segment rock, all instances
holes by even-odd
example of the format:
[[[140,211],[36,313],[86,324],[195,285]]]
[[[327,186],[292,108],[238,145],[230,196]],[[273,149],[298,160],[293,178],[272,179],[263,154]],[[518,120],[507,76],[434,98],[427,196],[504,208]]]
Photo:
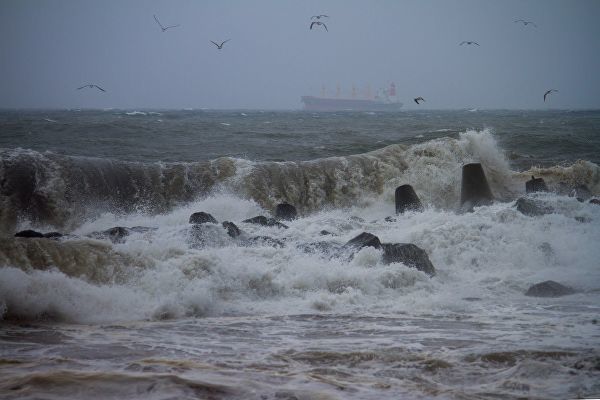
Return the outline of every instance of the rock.
[[[33,230],[24,230],[14,234],[14,237],[33,238],[42,238],[45,236],[41,233]]]
[[[589,200],[589,203],[593,204],[600,205],[600,199],[596,198],[594,198]]]
[[[387,217],[385,217],[384,221],[394,223],[392,222],[397,222],[396,218],[389,216]]]
[[[368,232],[364,232],[359,235],[348,241],[348,242],[343,246],[347,248],[361,249],[368,246],[373,247],[377,249],[381,249],[381,243],[378,237]]]
[[[196,212],[191,215],[189,219],[189,223],[194,224],[200,224],[209,223],[218,224],[218,221],[211,215],[207,213],[203,212]]]
[[[267,236],[255,236],[245,241],[244,245],[260,245],[269,246],[277,248],[281,248],[285,247],[285,243],[281,240],[277,239]]]
[[[60,238],[64,236],[62,233],[58,232],[49,232],[42,235],[46,238],[52,239],[56,239]]]
[[[535,178],[533,175],[530,180],[526,182],[526,193],[543,192],[547,192],[548,188],[543,178]]]
[[[551,207],[545,205],[541,202],[528,198],[519,198],[516,202],[516,207],[518,211],[525,215],[530,216],[537,216],[554,213]]]
[[[395,205],[397,214],[401,214],[407,211],[423,211],[423,207],[420,200],[411,185],[406,184],[396,188],[395,193]]]
[[[263,226],[274,227],[283,228],[287,230],[288,226],[279,222],[272,218],[268,218],[264,216],[257,216],[243,221],[241,222],[245,223],[249,223],[261,225]]]
[[[324,236],[327,235],[332,235],[334,234],[326,230],[321,230],[320,233],[320,235]]]
[[[575,220],[581,223],[589,223],[593,220],[591,218],[583,216],[578,216],[574,217]]]
[[[235,238],[239,236],[240,236],[241,232],[237,226],[232,222],[227,221],[223,221],[222,225],[227,231],[227,233],[230,237]]]
[[[383,249],[383,263],[387,264],[400,262],[410,267],[412,267],[429,275],[430,276],[434,276],[436,272],[434,267],[425,251],[414,244],[397,243],[393,244],[385,243],[381,245]]]
[[[574,289],[556,282],[549,280],[534,285],[529,288],[525,294],[526,296],[537,297],[558,297],[572,294],[576,292]]]
[[[287,203],[281,203],[276,206],[275,211],[275,218],[279,220],[284,220],[291,221],[297,218],[297,212],[296,208],[292,205]]]
[[[462,209],[466,211],[471,211],[473,207],[487,205],[491,204],[494,199],[490,189],[482,167],[480,163],[464,164],[462,171],[461,198],[460,204]]]

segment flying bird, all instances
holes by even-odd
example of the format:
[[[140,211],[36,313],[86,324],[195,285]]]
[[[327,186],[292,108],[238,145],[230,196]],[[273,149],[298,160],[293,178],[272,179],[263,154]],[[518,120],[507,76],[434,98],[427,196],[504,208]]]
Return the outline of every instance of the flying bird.
[[[328,29],[326,25],[325,24],[325,23],[318,21],[313,21],[310,26],[311,31],[312,29],[315,24],[318,25],[322,25],[326,30],[327,32],[328,30]]]
[[[477,42],[471,41],[464,41],[460,43],[461,47],[463,44],[471,45],[476,44],[474,45],[480,46]]]
[[[105,90],[99,86],[94,84],[88,84],[81,87],[77,88],[77,90],[80,90],[84,88],[96,88],[102,91],[103,92],[105,92]]]
[[[516,23],[523,23],[524,26],[526,26],[530,24],[537,28],[537,26],[534,22],[530,21],[526,21],[522,19],[521,19],[513,21]]]
[[[178,27],[181,25],[177,24],[179,25],[168,26],[164,27],[160,22],[156,16],[155,14],[154,17],[155,20],[162,30],[162,32],[164,32],[169,29],[172,28]]]
[[[415,103],[420,104],[419,101],[421,101],[425,102],[425,99],[424,98],[419,96],[420,97],[418,97],[414,99]]]
[[[551,90],[546,91],[543,97],[544,98],[544,102],[546,101],[546,97],[553,92],[558,92],[558,90],[553,89],[549,89]]]
[[[315,15],[317,16],[312,16],[311,19],[316,19],[318,20],[323,17],[329,18],[329,16],[327,15]]]
[[[210,42],[212,43],[220,50],[222,49],[224,44],[232,39],[228,39],[224,41],[219,44],[211,40]]]

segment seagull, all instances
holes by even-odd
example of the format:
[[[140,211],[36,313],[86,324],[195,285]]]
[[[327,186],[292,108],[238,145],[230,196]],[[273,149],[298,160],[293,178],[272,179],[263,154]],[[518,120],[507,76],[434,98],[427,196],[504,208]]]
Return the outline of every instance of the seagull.
[[[524,26],[526,26],[530,24],[537,28],[537,26],[534,22],[530,21],[526,21],[522,19],[521,19],[513,21],[516,23],[523,23]]]
[[[154,17],[155,20],[162,30],[162,32],[164,32],[169,29],[172,28],[178,27],[181,25],[176,25],[164,27],[160,22],[156,16],[155,14]]]
[[[312,29],[315,24],[318,25],[323,25],[321,26],[325,27],[326,31],[328,31],[328,29],[326,25],[325,24],[325,23],[318,21],[313,21],[310,26],[311,31]]]
[[[476,44],[474,45],[480,46],[477,42],[471,41],[464,41],[460,43],[460,45],[467,44],[467,45],[471,45]]]
[[[87,87],[92,88],[96,88],[102,91],[103,92],[105,92],[105,90],[99,86],[94,84],[88,84],[78,88],[76,89],[80,90]]]
[[[220,51],[222,49],[224,44],[232,39],[228,39],[224,41],[220,44],[217,43],[211,40],[210,42],[217,46],[217,47]]]
[[[316,19],[318,20],[323,17],[329,18],[329,16],[327,15],[315,15],[317,16],[312,16],[311,19]]]
[[[553,92],[558,92],[558,90],[553,89],[549,89],[551,90],[546,91],[543,97],[544,98],[544,102],[546,101],[546,97]]]
[[[421,101],[425,102],[425,99],[424,98],[419,96],[420,97],[418,97],[414,99],[415,103],[420,104],[419,101]]]

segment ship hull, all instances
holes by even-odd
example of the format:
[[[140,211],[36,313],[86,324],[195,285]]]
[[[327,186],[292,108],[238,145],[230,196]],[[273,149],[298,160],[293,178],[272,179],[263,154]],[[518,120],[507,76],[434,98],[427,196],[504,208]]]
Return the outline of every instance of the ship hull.
[[[364,99],[350,99],[328,98],[323,98],[312,96],[302,96],[301,100],[304,104],[304,109],[310,111],[397,111],[401,109],[402,103],[398,102],[394,103],[388,103],[374,100]]]

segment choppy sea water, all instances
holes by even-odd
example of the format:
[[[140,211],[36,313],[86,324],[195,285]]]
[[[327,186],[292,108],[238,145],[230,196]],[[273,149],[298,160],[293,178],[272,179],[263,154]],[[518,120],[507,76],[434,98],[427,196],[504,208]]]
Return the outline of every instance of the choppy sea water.
[[[3,398],[230,398],[235,399],[528,398],[600,397],[600,247],[600,206],[579,200],[567,189],[586,185],[592,198],[600,195],[600,111],[460,111],[381,113],[350,113],[163,111],[72,111],[0,112],[0,392]],[[365,230],[386,243],[413,243],[426,251],[437,271],[433,278],[401,263],[384,264],[380,250],[365,247],[351,259],[330,256],[325,247],[344,243]],[[461,166],[470,162],[481,162],[497,202],[459,214]],[[554,192],[534,195],[553,212],[532,218],[515,209],[515,200],[525,194],[524,182],[532,175],[543,177]],[[300,216],[284,229],[242,223],[245,218],[271,214],[274,206],[284,200],[297,206]],[[188,221],[191,212],[206,211],[220,221],[233,221],[242,231],[240,238],[232,238],[216,224],[198,241]],[[404,183],[413,185],[426,210],[394,216],[394,189]],[[578,290],[573,296],[538,298],[523,295],[532,284],[551,279]],[[116,226],[153,228],[134,231],[119,242],[87,235]],[[58,240],[13,238],[15,231],[29,228],[70,234]],[[252,237],[270,237],[280,241],[256,240]]]

